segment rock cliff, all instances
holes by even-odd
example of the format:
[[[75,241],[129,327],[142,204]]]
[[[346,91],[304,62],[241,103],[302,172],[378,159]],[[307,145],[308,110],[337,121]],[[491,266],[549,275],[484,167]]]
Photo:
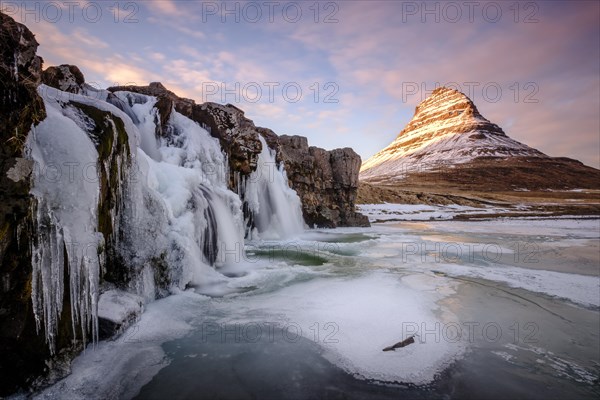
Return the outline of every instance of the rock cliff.
[[[41,81],[42,59],[36,55],[38,44],[33,34],[23,25],[15,22],[12,18],[0,13],[0,133],[0,329],[0,397],[21,385],[31,383],[27,378],[43,372],[45,366],[43,361],[49,354],[43,338],[37,335],[31,302],[31,282],[32,274],[30,246],[31,234],[31,211],[34,199],[29,195],[33,163],[25,157],[25,144],[29,130],[46,117],[44,103],[35,90]]]
[[[45,69],[42,74],[42,82],[47,85],[65,92],[74,93],[80,93],[85,82],[84,76],[77,66],[63,64],[59,66],[52,66]]]
[[[350,148],[337,149],[329,151],[313,146],[308,146],[307,138],[300,136],[290,136],[282,135],[278,139],[281,158],[285,165],[291,185],[297,192],[302,200],[304,217],[308,224],[324,227],[349,226],[369,226],[368,219],[355,211],[354,206],[356,199],[358,187],[358,173],[361,163],[360,156]]]

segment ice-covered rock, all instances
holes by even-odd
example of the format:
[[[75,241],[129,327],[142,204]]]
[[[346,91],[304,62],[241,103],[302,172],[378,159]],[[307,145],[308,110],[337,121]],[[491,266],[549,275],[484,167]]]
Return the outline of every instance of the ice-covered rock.
[[[119,290],[110,290],[105,292],[99,297],[98,304],[99,334],[101,339],[105,339],[113,337],[121,333],[137,320],[143,311],[143,307],[145,300],[140,296]]]
[[[157,135],[164,137],[169,135],[166,123],[174,110],[198,123],[219,141],[228,158],[229,178],[229,188],[239,193],[244,201],[243,184],[259,167],[259,158],[263,151],[263,138],[269,148],[275,151],[277,163],[282,163],[286,171],[289,184],[300,196],[304,220],[308,226],[328,227],[345,226],[368,226],[368,219],[356,212],[354,206],[358,188],[358,173],[361,163],[360,156],[349,148],[328,151],[309,145],[307,139],[301,136],[279,136],[268,128],[258,127],[246,117],[244,111],[231,104],[223,105],[210,102],[197,104],[192,100],[179,97],[167,89],[161,83],[155,82],[147,86],[124,86],[108,88],[110,92],[128,91],[157,97],[156,107],[162,122],[157,127]],[[250,207],[245,207],[246,221],[253,221],[254,217],[248,214]],[[255,227],[249,226],[249,231]]]

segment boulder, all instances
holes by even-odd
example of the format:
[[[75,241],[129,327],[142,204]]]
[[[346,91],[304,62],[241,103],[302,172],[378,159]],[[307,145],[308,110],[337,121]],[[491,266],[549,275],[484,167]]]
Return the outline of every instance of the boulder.
[[[84,76],[77,66],[64,64],[59,66],[51,66],[44,70],[42,74],[42,82],[47,85],[58,89],[62,91],[77,94],[81,92],[85,81]]]
[[[128,327],[137,322],[143,311],[144,298],[121,290],[109,290],[101,294],[98,301],[99,340],[115,338],[123,333]]]

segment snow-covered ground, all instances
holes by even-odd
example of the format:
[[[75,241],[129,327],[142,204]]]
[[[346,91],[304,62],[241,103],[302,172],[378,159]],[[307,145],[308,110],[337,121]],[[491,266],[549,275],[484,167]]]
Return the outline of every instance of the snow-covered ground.
[[[358,211],[368,217],[371,222],[395,220],[419,221],[434,220],[446,220],[451,219],[460,214],[494,214],[509,211],[509,209],[489,206],[487,207],[473,207],[457,205],[436,205],[414,204],[404,204],[385,203],[381,204],[361,204],[357,205]],[[514,213],[514,209],[510,211]]]

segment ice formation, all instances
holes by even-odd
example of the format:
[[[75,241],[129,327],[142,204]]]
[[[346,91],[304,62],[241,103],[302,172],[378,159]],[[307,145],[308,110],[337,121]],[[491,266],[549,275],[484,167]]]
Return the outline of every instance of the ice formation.
[[[218,141],[197,123],[173,110],[167,122],[167,132],[159,137],[156,133],[160,118],[154,97],[128,92],[84,91],[84,95],[61,92],[43,85],[39,88],[49,116],[29,136],[28,151],[36,166],[32,193],[35,197],[34,224],[32,298],[38,330],[43,327],[49,346],[53,352],[65,296],[69,295],[74,338],[78,328],[83,338],[98,336],[98,300],[107,271],[125,267],[130,292],[149,302],[167,292],[222,279],[214,267],[220,267],[239,258],[226,257],[233,251],[244,252],[244,236],[285,238],[301,232],[304,226],[299,198],[289,186],[283,167],[276,164],[276,155],[261,137],[263,147],[257,171],[243,180],[243,196],[228,189],[228,160]],[[112,257],[122,262],[121,266],[107,265],[108,248]],[[112,203],[103,207],[102,202],[108,189]],[[105,235],[100,228],[101,222],[108,226],[109,235]],[[125,130],[126,142],[118,136]],[[244,200],[248,211],[244,218]]]

